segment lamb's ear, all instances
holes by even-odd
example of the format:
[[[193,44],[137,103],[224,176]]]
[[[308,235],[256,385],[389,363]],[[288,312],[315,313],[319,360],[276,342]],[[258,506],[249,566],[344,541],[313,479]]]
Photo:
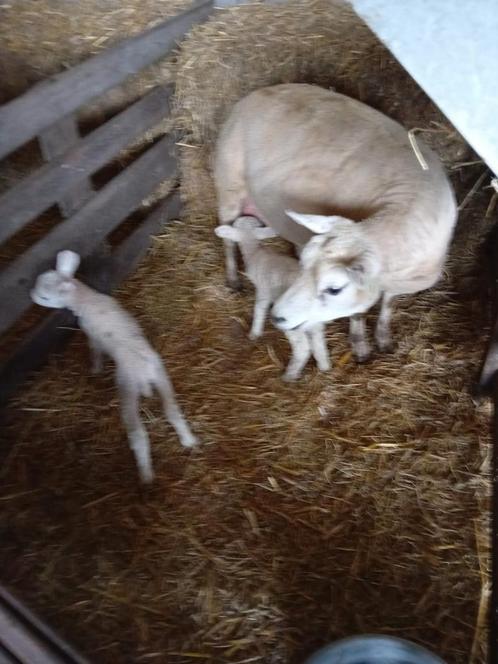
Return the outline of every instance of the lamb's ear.
[[[251,232],[254,237],[259,240],[263,240],[277,237],[278,235],[272,228],[268,227],[259,227],[261,228],[256,228]]]
[[[237,229],[232,226],[228,225],[221,225],[216,227],[214,231],[216,235],[220,238],[227,239],[234,241],[239,241],[241,233]]]
[[[344,224],[344,222],[354,224],[353,221],[340,216],[333,216],[313,215],[298,213],[290,210],[286,210],[285,213],[293,220],[297,223],[304,226],[316,234],[322,234],[330,232],[337,226],[338,222]]]
[[[369,249],[366,249],[352,260],[347,266],[347,270],[352,280],[361,286],[365,285],[369,280],[374,279],[379,275],[381,264],[379,258],[375,252]]]
[[[66,277],[73,277],[80,263],[80,256],[76,253],[70,250],[65,250],[57,253],[56,266],[56,271],[60,274]]]

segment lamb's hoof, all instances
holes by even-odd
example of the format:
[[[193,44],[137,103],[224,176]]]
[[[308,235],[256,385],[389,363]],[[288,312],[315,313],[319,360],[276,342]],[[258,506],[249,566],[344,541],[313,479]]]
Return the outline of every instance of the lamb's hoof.
[[[200,444],[198,439],[192,434],[189,436],[185,436],[185,437],[181,439],[181,445],[186,448],[194,448],[198,446]]]
[[[285,382],[290,383],[298,381],[300,377],[300,374],[298,374],[291,372],[285,372],[282,376],[282,380]]]
[[[323,373],[328,372],[330,371],[332,367],[330,363],[325,363],[327,364],[319,364],[317,365],[319,372]]]
[[[253,342],[256,341],[261,338],[262,335],[261,334],[257,334],[251,333],[248,335],[248,339]]]
[[[144,485],[151,485],[154,480],[154,472],[151,470],[142,470],[140,473],[140,480],[143,486]]]

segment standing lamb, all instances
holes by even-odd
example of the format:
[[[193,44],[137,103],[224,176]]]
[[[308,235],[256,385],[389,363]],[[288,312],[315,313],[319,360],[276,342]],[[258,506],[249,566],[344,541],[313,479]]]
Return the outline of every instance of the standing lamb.
[[[299,264],[296,259],[281,254],[260,244],[260,240],[277,236],[275,232],[268,227],[262,227],[256,218],[246,216],[238,218],[232,226],[225,225],[219,226],[214,230],[217,236],[238,243],[243,257],[246,275],[255,287],[255,300],[252,324],[249,337],[254,340],[262,335],[266,317],[271,306],[280,295],[287,290],[299,275]],[[293,353],[283,377],[287,381],[297,380],[312,354],[321,372],[331,368],[324,335],[324,325],[318,324],[305,331],[298,330],[285,332]]]
[[[31,293],[32,300],[39,305],[51,308],[68,308],[77,316],[81,329],[87,334],[92,352],[94,374],[102,369],[103,354],[110,356],[116,364],[116,379],[121,399],[122,418],[126,428],[130,446],[134,454],[141,480],[146,484],[154,479],[148,434],[141,420],[139,410],[139,400],[141,396],[151,396],[153,388],[157,389],[162,399],[165,416],[175,429],[183,446],[188,447],[196,446],[197,442],[179,408],[171,382],[160,357],[149,344],[135,319],[122,308],[114,298],[95,291],[73,277],[81,261],[77,253],[68,250],[57,253],[56,270],[47,271],[39,276]]]
[[[382,297],[382,304],[375,335],[380,350],[388,350],[391,345],[390,329],[391,301],[394,296],[417,292],[432,287],[440,276],[457,216],[454,194],[438,157],[421,142],[419,148],[428,168],[424,171],[411,146],[407,131],[393,120],[358,101],[332,91],[305,84],[285,84],[260,89],[250,94],[235,105],[219,135],[214,166],[220,224],[228,224],[241,215],[254,215],[301,250],[302,274],[272,307],[273,321],[282,330],[301,328],[343,317],[351,317],[351,341],[357,358],[365,360],[369,353],[363,314]],[[226,239],[226,275],[233,288],[238,284],[234,243]]]

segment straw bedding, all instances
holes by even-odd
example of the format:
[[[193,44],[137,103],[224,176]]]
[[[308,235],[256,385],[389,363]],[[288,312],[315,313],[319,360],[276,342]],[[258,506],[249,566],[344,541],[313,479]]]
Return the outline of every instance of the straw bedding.
[[[380,632],[403,636],[429,646],[453,664],[484,663],[485,613],[488,590],[487,506],[489,487],[489,404],[475,404],[468,393],[477,370],[487,332],[479,247],[491,221],[489,191],[481,187],[465,198],[484,169],[428,99],[348,10],[324,1],[301,0],[284,6],[252,6],[229,10],[194,31],[183,46],[176,64],[178,126],[183,130],[181,161],[185,215],[156,238],[148,258],[119,293],[120,300],[137,314],[148,336],[165,359],[186,414],[204,444],[195,453],[182,450],[153,399],[142,410],[152,441],[157,480],[151,490],[142,491],[122,430],[110,368],[103,376],[90,377],[85,339],[78,333],[63,356],[53,359],[11,406],[4,429],[8,443],[2,465],[0,576],[97,662],[186,662],[292,664],[326,641],[355,633]],[[400,119],[408,128],[420,126],[447,164],[460,201],[466,198],[444,279],[432,291],[401,299],[394,318],[397,352],[358,367],[350,357],[345,320],[329,325],[328,342],[335,366],[330,374],[321,376],[311,364],[297,385],[285,385],[279,378],[289,354],[285,339],[269,327],[259,344],[247,341],[252,294],[234,295],[225,288],[221,248],[212,231],[217,219],[209,162],[216,129],[233,102],[248,90],[280,81],[311,81],[347,92]]]

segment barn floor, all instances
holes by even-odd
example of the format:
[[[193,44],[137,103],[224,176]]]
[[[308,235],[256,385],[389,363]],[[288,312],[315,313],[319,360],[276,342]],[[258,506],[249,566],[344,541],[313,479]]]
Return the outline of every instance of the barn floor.
[[[325,1],[299,0],[286,6],[238,8],[197,29],[184,44],[177,64],[178,122],[185,132],[181,153],[185,216],[156,238],[149,256],[117,295],[138,316],[152,342],[165,359],[184,410],[203,444],[197,451],[183,451],[153,400],[142,409],[152,441],[157,480],[149,490],[142,490],[122,430],[110,366],[102,376],[90,376],[86,342],[79,332],[63,355],[53,359],[11,406],[3,429],[6,441],[0,469],[0,580],[22,596],[94,662],[229,663],[299,664],[305,655],[329,640],[357,633],[378,632],[402,636],[427,645],[452,664],[484,664],[484,618],[488,589],[487,503],[489,490],[489,403],[475,404],[469,393],[485,346],[487,331],[479,248],[492,220],[487,180],[467,196],[485,170],[432,104],[367,31],[347,13]],[[279,378],[288,355],[285,339],[269,326],[259,344],[247,341],[252,297],[250,290],[235,296],[225,288],[220,242],[212,235],[217,215],[208,161],[214,133],[227,108],[248,89],[288,79],[334,85],[392,115],[408,127],[431,129],[423,135],[445,159],[463,209],[444,279],[432,291],[401,299],[394,318],[397,351],[358,367],[350,357],[345,320],[329,325],[328,342],[335,366],[329,375],[320,375],[311,364],[298,384],[286,385]]]

